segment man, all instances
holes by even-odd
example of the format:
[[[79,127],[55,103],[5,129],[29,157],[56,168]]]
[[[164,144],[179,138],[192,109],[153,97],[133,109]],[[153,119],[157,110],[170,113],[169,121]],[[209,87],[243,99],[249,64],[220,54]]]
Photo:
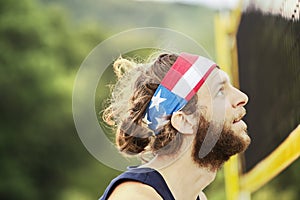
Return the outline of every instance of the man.
[[[115,87],[111,104],[105,111],[104,118],[108,123],[115,122],[116,132],[116,142],[121,152],[130,155],[144,155],[150,152],[154,157],[141,166],[129,168],[127,172],[122,174],[112,181],[100,199],[121,200],[144,199],[142,200],[169,199],[183,200],[196,199],[206,200],[206,195],[201,191],[213,181],[219,168],[233,155],[244,151],[250,143],[250,139],[246,131],[247,125],[241,120],[245,114],[244,107],[249,99],[246,95],[231,85],[227,74],[223,71],[212,61],[203,57],[182,52],[180,55],[168,54],[161,54],[152,64],[138,65],[124,59],[117,60],[114,65],[115,72],[120,78]],[[127,95],[131,91],[129,100],[124,99]],[[134,85],[129,84],[132,80]]]

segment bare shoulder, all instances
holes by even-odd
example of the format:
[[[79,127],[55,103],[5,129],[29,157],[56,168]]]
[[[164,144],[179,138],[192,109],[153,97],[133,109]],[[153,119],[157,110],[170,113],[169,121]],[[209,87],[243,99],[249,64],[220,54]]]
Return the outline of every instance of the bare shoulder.
[[[204,192],[201,192],[199,195],[200,200],[207,200],[207,198]]]
[[[109,200],[130,200],[134,199],[153,200],[162,200],[162,199],[158,193],[151,187],[147,185],[137,182],[132,181],[129,181],[122,183],[116,187],[112,193],[109,198]]]

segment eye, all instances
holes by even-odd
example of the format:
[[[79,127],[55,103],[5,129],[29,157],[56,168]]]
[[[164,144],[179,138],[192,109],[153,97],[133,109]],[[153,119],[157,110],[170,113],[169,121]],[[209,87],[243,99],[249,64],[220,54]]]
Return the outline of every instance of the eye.
[[[225,93],[225,89],[223,85],[218,91],[216,95],[217,96],[223,96]]]

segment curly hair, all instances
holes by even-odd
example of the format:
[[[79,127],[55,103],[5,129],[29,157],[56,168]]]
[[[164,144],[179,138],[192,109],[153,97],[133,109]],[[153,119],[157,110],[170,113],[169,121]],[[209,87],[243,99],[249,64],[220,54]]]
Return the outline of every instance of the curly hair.
[[[176,60],[178,56],[174,54],[160,54],[157,59],[152,62],[145,64],[138,64],[132,61],[122,58],[117,59],[114,63],[114,70],[118,78],[118,81],[113,89],[112,95],[109,106],[104,110],[103,117],[104,121],[116,129],[116,143],[120,151],[129,155],[136,155],[145,152],[150,151],[155,154],[169,154],[176,153],[181,146],[183,139],[182,135],[173,127],[170,121],[159,130],[158,134],[154,134],[152,130],[148,128],[146,123],[143,120],[147,106],[161,81]],[[182,111],[187,114],[191,114],[196,111],[197,95],[195,95],[183,109]]]

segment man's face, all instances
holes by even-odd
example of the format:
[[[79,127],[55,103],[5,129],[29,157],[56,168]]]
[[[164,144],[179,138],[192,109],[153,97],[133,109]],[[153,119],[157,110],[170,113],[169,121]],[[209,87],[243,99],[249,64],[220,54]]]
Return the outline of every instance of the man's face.
[[[244,107],[248,101],[248,97],[239,90],[232,86],[226,73],[216,68],[206,81],[206,84],[198,91],[198,104],[200,112],[199,122],[196,135],[194,142],[193,159],[201,166],[207,167],[213,170],[218,169],[230,156],[244,151],[249,145],[251,140],[247,133],[247,125],[241,119],[246,113]]]

